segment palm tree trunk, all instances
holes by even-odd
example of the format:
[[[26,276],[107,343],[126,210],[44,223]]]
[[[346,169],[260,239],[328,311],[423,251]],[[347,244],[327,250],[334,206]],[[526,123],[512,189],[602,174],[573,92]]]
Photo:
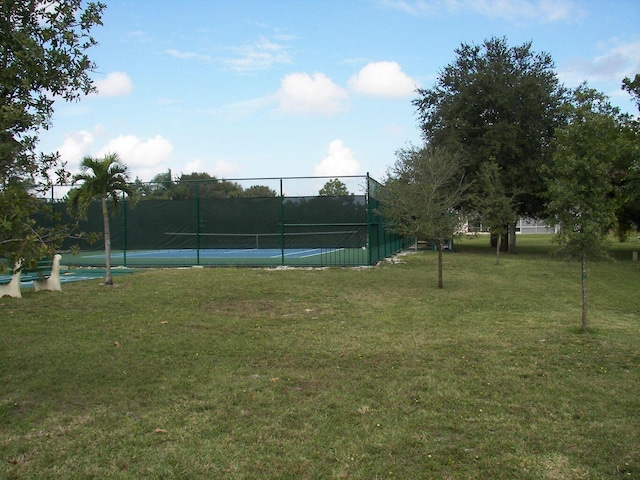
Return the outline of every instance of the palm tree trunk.
[[[104,233],[105,257],[106,264],[105,285],[113,285],[113,282],[111,272],[111,247],[110,230],[108,213],[107,202],[106,197],[102,197],[102,202],[103,224]]]
[[[587,333],[587,283],[586,285],[587,277],[586,258],[584,254],[581,260],[582,279],[581,283],[582,293],[582,327],[583,333]]]

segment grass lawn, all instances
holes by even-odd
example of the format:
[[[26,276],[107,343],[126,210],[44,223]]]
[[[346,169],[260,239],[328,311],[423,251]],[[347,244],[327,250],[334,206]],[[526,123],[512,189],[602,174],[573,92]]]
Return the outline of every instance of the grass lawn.
[[[549,236],[519,236],[519,255],[503,255],[498,267],[485,239],[464,239],[444,259],[444,290],[437,290],[436,252],[422,251],[400,257],[401,263],[358,269],[155,269],[115,278],[119,286],[108,289],[95,280],[64,285],[62,293],[23,291],[23,299],[0,298],[0,478],[7,479],[342,479],[585,479],[640,478],[640,263],[631,261],[631,251],[640,249],[639,241],[613,245],[615,261],[589,264],[589,335],[580,333],[580,265],[551,258]]]

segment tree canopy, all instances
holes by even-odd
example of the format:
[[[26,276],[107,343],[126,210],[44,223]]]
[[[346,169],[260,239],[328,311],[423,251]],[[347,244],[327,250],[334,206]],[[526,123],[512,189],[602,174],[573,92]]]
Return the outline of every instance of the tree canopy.
[[[455,50],[456,59],[441,71],[435,85],[430,89],[418,89],[419,97],[413,102],[417,109],[424,139],[429,145],[462,147],[467,164],[466,168],[469,178],[477,178],[481,165],[493,158],[502,172],[500,177],[507,195],[515,195],[515,206],[517,215],[539,217],[544,213],[543,180],[538,168],[550,159],[552,138],[560,119],[559,115],[565,92],[556,75],[550,54],[533,52],[531,41],[515,47],[509,47],[505,38],[494,38],[487,39],[482,45],[463,44]]]
[[[116,211],[120,201],[120,195],[127,194],[132,205],[137,201],[138,192],[129,181],[128,168],[114,152],[99,160],[89,157],[83,158],[80,167],[82,172],[73,176],[73,184],[79,183],[81,185],[70,190],[68,196],[68,207],[73,214],[79,217],[86,217],[90,203],[95,200],[100,200],[102,209],[106,266],[105,285],[113,285],[111,273],[111,241],[109,219],[109,204],[111,204],[111,212]]]
[[[615,212],[618,200],[614,183],[614,163],[624,140],[621,136],[616,113],[605,96],[583,85],[574,91],[573,101],[565,106],[568,123],[557,131],[556,148],[552,163],[546,168],[549,198],[548,208],[552,219],[560,228],[556,240],[562,245],[561,252],[568,258],[580,261],[582,273],[582,329],[587,332],[587,298],[586,294],[587,260],[606,256],[608,232],[615,222]]]
[[[501,174],[500,169],[495,160],[491,159],[481,165],[476,190],[474,203],[479,217],[484,227],[488,229],[491,234],[495,236],[496,244],[496,264],[499,264],[499,258],[501,247],[501,238],[508,233],[508,226],[517,220],[514,206],[513,195],[509,196],[505,193],[503,185],[500,178]]]
[[[640,74],[636,74],[633,80],[631,78],[627,77],[623,80],[622,85],[622,89],[628,92],[633,98],[639,111],[640,111]]]
[[[278,194],[269,187],[261,185],[254,185],[245,189],[237,182],[221,179],[204,172],[195,172],[188,174],[182,174],[174,180],[170,169],[166,172],[158,174],[149,183],[135,182],[144,199],[164,199],[181,200],[197,198],[229,198],[252,197],[274,197]]]
[[[321,196],[331,196],[338,197],[342,196],[345,197],[350,195],[348,188],[342,181],[337,178],[336,179],[332,179],[326,182],[324,186],[320,189],[319,194]]]
[[[435,245],[439,255],[438,286],[442,289],[442,249],[446,241],[453,239],[461,230],[462,219],[458,207],[466,201],[469,185],[465,179],[463,159],[460,152],[440,147],[429,146],[425,148],[410,147],[399,151],[394,165],[388,172],[383,186],[378,193],[381,204],[381,210],[386,219],[391,230],[408,238],[414,238],[431,242]]]
[[[54,103],[59,99],[71,101],[94,90],[90,76],[95,67],[86,52],[97,43],[90,33],[96,25],[101,25],[101,18],[105,5],[99,2],[89,2],[83,8],[81,0],[40,1],[4,0],[0,4],[0,204],[2,211],[0,222],[0,257],[14,258],[18,255],[29,257],[41,255],[55,246],[61,232],[35,228],[32,219],[43,207],[35,198],[36,193],[46,188],[58,178],[61,182],[68,177],[57,154],[37,153],[38,132],[50,126]]]

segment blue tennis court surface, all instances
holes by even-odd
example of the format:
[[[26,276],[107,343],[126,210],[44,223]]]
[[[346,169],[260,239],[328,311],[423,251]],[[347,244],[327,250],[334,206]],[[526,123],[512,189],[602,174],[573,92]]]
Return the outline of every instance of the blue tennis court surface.
[[[326,250],[318,248],[312,248],[310,249],[285,249],[284,251],[280,249],[203,249],[199,250],[189,249],[175,249],[132,251],[126,252],[126,258],[131,259],[157,258],[188,259],[193,259],[199,256],[201,258],[262,258],[277,259],[283,256],[291,258],[305,258],[339,252],[344,249],[336,249]],[[101,259],[105,259],[105,253],[96,253],[89,255],[82,255],[86,259],[90,258]],[[120,260],[124,258],[125,254],[121,252],[116,252],[111,255],[112,260]]]
[[[275,248],[252,248],[236,249],[228,248],[206,249],[160,249],[138,250],[116,250],[111,253],[111,266],[129,267],[194,266],[281,266],[285,265],[298,266],[325,266],[329,265],[348,266],[357,266],[369,264],[369,250],[362,248],[316,247],[283,249]],[[62,264],[70,268],[88,266],[101,268],[105,266],[106,258],[104,251],[97,250],[93,251],[82,251],[76,254],[68,253],[63,254]]]

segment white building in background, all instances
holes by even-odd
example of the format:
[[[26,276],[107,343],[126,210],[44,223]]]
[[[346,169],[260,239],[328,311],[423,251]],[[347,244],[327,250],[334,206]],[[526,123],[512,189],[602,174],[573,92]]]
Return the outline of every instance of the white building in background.
[[[549,226],[545,222],[541,220],[531,219],[519,219],[516,226],[516,230],[518,233],[529,234],[554,234],[558,232],[558,227]]]
[[[558,227],[549,226],[542,220],[523,218],[518,220],[516,227],[516,232],[524,234],[554,234],[558,232]],[[488,231],[481,223],[477,223],[469,220],[463,227],[462,231],[465,233],[487,233]]]

